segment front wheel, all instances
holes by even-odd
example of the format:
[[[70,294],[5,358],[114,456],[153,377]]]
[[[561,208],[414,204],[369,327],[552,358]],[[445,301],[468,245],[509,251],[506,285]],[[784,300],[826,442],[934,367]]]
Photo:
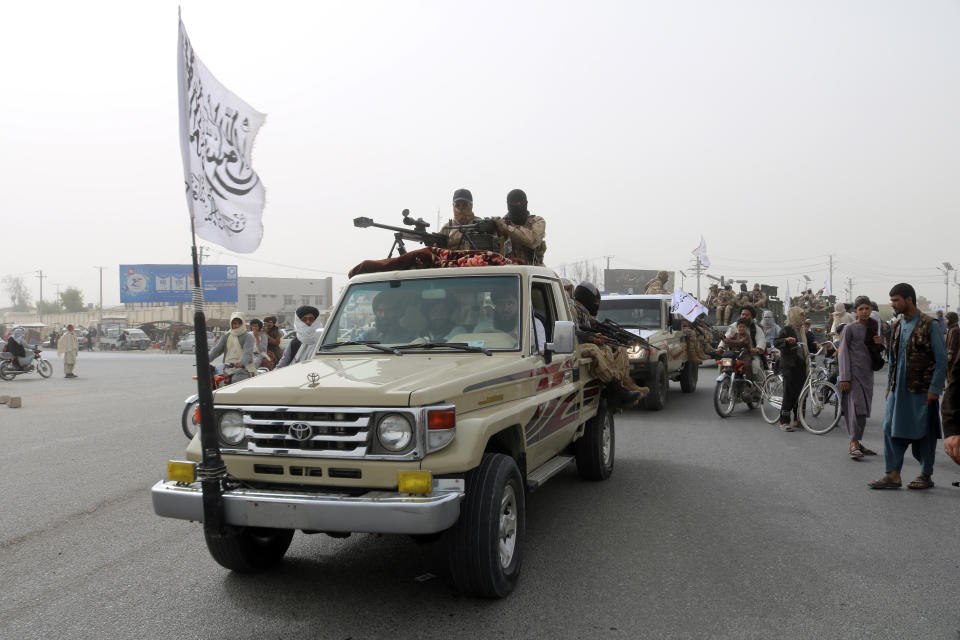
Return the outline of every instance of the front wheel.
[[[668,382],[666,370],[666,366],[664,362],[657,362],[654,368],[653,374],[650,378],[649,394],[644,398],[644,405],[647,410],[655,411],[659,411],[665,406],[668,387]]]
[[[212,536],[205,532],[206,544],[211,555],[218,564],[230,570],[245,573],[262,571],[271,567],[279,562],[285,554],[292,541],[294,530],[251,527],[237,527],[229,526],[223,536]]]
[[[182,431],[187,438],[192,440],[198,432],[200,426],[197,413],[198,413],[199,400],[195,400],[186,404],[182,412],[181,421]]]
[[[840,393],[836,386],[825,380],[816,380],[804,388],[798,401],[799,420],[802,426],[809,432],[816,435],[823,435],[828,433],[836,427],[841,417],[841,408]]]
[[[460,591],[467,595],[491,598],[503,598],[511,593],[519,577],[522,560],[522,544],[525,528],[525,493],[521,475],[514,459],[503,454],[487,453],[483,457],[479,466],[466,475],[466,491],[458,521],[449,531],[448,541],[449,563],[453,582]]]
[[[696,390],[699,373],[699,365],[689,360],[683,364],[683,368],[680,375],[680,385],[682,393],[691,393]]]
[[[53,368],[49,361],[41,359],[37,361],[36,367],[38,372],[42,377],[47,378],[51,376],[53,372]]]
[[[732,414],[736,400],[732,377],[726,376],[717,383],[714,394],[714,407],[718,415],[723,418],[729,417]]]
[[[770,424],[774,424],[778,422],[782,405],[783,393],[783,380],[781,375],[775,374],[770,374],[765,379],[763,384],[761,404],[761,410],[764,420]]]
[[[614,463],[615,441],[613,414],[602,405],[597,415],[586,423],[583,436],[575,442],[576,467],[581,477],[588,480],[606,480],[612,474]]]

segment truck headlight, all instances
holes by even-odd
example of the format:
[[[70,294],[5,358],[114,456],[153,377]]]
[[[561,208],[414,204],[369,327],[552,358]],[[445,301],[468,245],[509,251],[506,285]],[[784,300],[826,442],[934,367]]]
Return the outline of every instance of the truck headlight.
[[[243,416],[241,412],[237,411],[225,411],[220,416],[218,422],[219,435],[222,442],[229,445],[237,445],[241,443],[245,436],[245,429],[243,423]]]
[[[649,351],[646,347],[639,344],[635,344],[627,349],[628,358],[632,360],[646,360],[649,356]]]
[[[383,416],[379,421],[377,427],[377,434],[380,444],[389,451],[396,452],[402,451],[408,447],[413,438],[413,428],[409,420],[401,414],[391,413]]]

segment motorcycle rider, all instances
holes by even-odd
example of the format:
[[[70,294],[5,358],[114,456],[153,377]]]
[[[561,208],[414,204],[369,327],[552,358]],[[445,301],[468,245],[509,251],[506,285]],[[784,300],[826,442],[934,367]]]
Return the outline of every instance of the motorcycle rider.
[[[231,377],[231,383],[246,379],[255,374],[255,368],[253,360],[254,344],[254,338],[245,328],[242,313],[234,312],[231,316],[230,323],[231,329],[222,335],[214,347],[209,353],[209,359],[211,363],[220,354],[224,354],[225,373]]]
[[[744,305],[741,309],[740,320],[744,320],[748,323],[747,333],[750,337],[751,368],[752,380],[761,388],[765,375],[765,369],[763,355],[766,343],[764,331],[756,322],[756,309],[751,305]],[[737,325],[738,321],[729,326],[725,337],[732,338],[737,332]]]
[[[25,330],[18,326],[13,331],[7,340],[6,351],[14,356],[14,364],[20,369],[24,371],[28,370],[34,356],[27,356],[26,350],[28,346],[25,336]]]

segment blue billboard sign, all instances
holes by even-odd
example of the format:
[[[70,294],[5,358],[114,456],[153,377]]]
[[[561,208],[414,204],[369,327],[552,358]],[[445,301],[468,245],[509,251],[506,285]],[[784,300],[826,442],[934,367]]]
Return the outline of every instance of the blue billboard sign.
[[[168,303],[191,302],[194,283],[193,269],[191,265],[141,264],[143,265],[119,265],[120,299],[122,303]],[[237,303],[238,299],[237,278],[237,265],[200,265],[200,276],[205,302]]]

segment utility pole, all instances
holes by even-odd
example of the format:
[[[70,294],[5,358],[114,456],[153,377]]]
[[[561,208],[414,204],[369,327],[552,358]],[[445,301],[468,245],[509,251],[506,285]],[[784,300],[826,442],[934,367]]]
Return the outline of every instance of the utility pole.
[[[198,249],[198,263],[203,265],[203,259],[209,256],[209,247],[205,246],[199,246]]]
[[[37,276],[40,281],[40,292],[38,306],[38,314],[40,323],[42,323],[42,315],[43,293],[43,279],[50,276],[44,276],[42,270],[39,270]]]
[[[103,270],[108,267],[102,266],[95,266],[92,268],[98,269],[100,273],[99,310],[98,335],[102,328],[103,318],[103,299],[102,276]]]
[[[847,300],[852,302],[853,298],[853,281],[851,277],[848,277]]]
[[[951,271],[955,271],[950,262],[942,262],[943,267],[938,267],[936,268],[944,273],[945,291],[945,307],[944,311],[947,312],[949,311],[949,274]]]

